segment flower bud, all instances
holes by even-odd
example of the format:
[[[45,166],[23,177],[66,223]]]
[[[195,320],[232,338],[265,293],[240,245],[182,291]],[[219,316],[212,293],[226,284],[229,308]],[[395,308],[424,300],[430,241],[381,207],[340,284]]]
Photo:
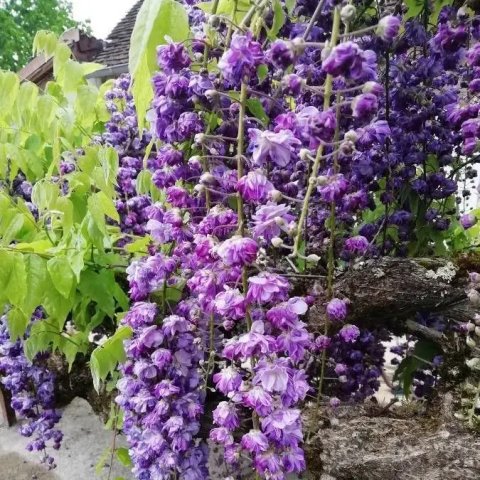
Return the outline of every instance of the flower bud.
[[[311,254],[306,257],[306,261],[310,263],[315,263],[315,264],[319,262],[320,261],[320,257],[318,255],[314,254]]]
[[[275,237],[271,239],[271,242],[274,247],[277,248],[283,245],[283,240],[279,237]]]
[[[384,92],[384,87],[380,84],[374,81],[369,81],[364,84],[362,91],[364,93],[371,93],[377,96],[382,95]]]
[[[275,223],[279,226],[284,226],[286,222],[285,221],[282,217],[281,217],[278,216],[274,218]]]
[[[467,19],[468,17],[468,12],[464,6],[463,6],[459,8],[457,12],[457,18],[459,21],[463,21]]]
[[[465,330],[469,332],[473,332],[475,329],[475,325],[471,322],[469,322],[465,324]]]
[[[311,158],[310,150],[303,148],[299,150],[299,156],[302,161],[309,161]]]
[[[206,172],[202,174],[199,181],[202,184],[211,184],[215,183],[215,178],[211,173],[207,172]]]
[[[194,138],[194,142],[197,144],[202,144],[205,142],[206,136],[204,133],[197,133]]]
[[[283,196],[281,192],[277,190],[274,189],[269,192],[269,195],[270,199],[274,202],[279,202],[282,200]]]
[[[358,135],[354,130],[350,130],[346,132],[344,136],[344,140],[347,141],[355,143],[356,142],[358,138]]]
[[[328,184],[328,177],[326,176],[318,176],[316,180],[317,185],[320,186],[324,186]]]
[[[472,348],[476,347],[476,343],[469,335],[466,339],[466,343],[468,347]]]
[[[204,94],[207,99],[211,101],[212,101],[216,100],[219,96],[219,94],[217,90],[213,89],[208,89],[210,90],[206,90]]]
[[[346,4],[341,10],[340,15],[343,23],[347,24],[348,23],[355,19],[356,15],[356,7],[350,4]]]
[[[344,141],[340,146],[340,150],[343,154],[348,156],[353,154],[355,150],[355,146],[354,142],[348,141]]]
[[[467,293],[468,298],[471,303],[476,307],[480,307],[480,294],[474,289],[470,289]]]
[[[476,272],[470,272],[469,275],[469,279],[471,283],[475,285],[479,284],[480,286],[480,274]]]
[[[476,336],[480,337],[480,327],[476,326],[478,327],[475,327],[474,331]]]
[[[210,15],[208,19],[208,24],[213,28],[218,28],[220,24],[220,17],[216,15]]]
[[[476,357],[468,360],[465,362],[467,366],[471,369],[476,370],[480,370],[480,358]]]
[[[377,33],[383,40],[387,41],[391,41],[398,35],[400,27],[400,19],[392,15],[388,15],[384,17],[379,21],[377,29]]]

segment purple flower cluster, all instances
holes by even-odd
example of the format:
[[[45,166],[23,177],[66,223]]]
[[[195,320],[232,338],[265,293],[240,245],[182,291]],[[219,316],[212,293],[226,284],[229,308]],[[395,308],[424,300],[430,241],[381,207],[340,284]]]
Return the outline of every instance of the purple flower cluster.
[[[41,453],[42,462],[50,469],[55,468],[55,459],[47,452],[47,448],[59,449],[63,438],[63,433],[55,427],[60,419],[60,414],[55,409],[55,377],[44,364],[46,359],[45,355],[39,354],[32,363],[26,358],[23,350],[24,340],[20,339],[13,341],[9,335],[6,314],[0,317],[0,381],[12,396],[11,405],[18,416],[25,421],[20,428],[20,434],[32,440],[26,445],[28,451]],[[32,323],[42,317],[41,311],[37,311],[32,318]]]
[[[134,304],[122,322],[133,329],[133,337],[125,343],[127,358],[121,369],[123,377],[118,384],[119,395],[116,400],[125,414],[123,427],[130,445],[130,455],[134,464],[133,473],[140,479],[169,478],[173,475],[198,480],[206,478],[207,452],[203,446],[196,446],[194,440],[200,428],[199,420],[203,410],[203,399],[202,380],[197,365],[203,354],[196,340],[196,327],[191,318],[187,319],[179,315],[170,315],[158,324],[158,310],[156,304],[139,302]]]
[[[300,366],[305,359],[311,343],[310,335],[299,316],[306,313],[308,307],[303,299],[296,297],[288,298],[289,283],[279,276],[272,273],[249,277],[249,286],[245,301],[246,307],[255,319],[246,333],[229,339],[225,345],[223,356],[227,361],[225,367],[213,376],[216,388],[227,397],[228,401],[221,402],[213,412],[215,427],[210,433],[210,438],[224,446],[226,463],[237,465],[243,449],[253,460],[253,464],[258,473],[267,478],[284,478],[285,473],[302,472],[305,467],[303,451],[300,447],[303,437],[299,407],[310,389],[305,372]],[[241,419],[240,412],[252,411],[253,428],[242,436],[239,442],[235,441],[234,433],[240,427]]]
[[[235,466],[246,456],[261,478],[278,479],[305,469],[300,409],[310,389],[329,396],[333,407],[340,400],[364,400],[377,390],[385,351],[380,341],[389,336],[345,324],[350,312],[349,302],[328,285],[323,307],[329,334],[313,338],[301,318],[314,300],[293,294],[299,269],[326,269],[330,280],[334,277],[338,258],[354,263],[357,257],[428,252],[443,242],[442,232],[459,223],[455,204],[458,185],[450,171],[464,172],[459,155],[473,153],[479,136],[478,107],[462,105],[459,86],[466,79],[474,90],[480,55],[474,43],[467,52],[467,23],[442,12],[438,29],[430,34],[415,20],[410,20],[399,37],[400,19],[387,14],[360,36],[329,35],[342,7],[327,1],[306,43],[302,37],[307,25],[288,21],[281,30],[281,38],[270,41],[247,26],[232,34],[221,18],[210,18],[219,35],[204,37],[196,16],[190,13],[196,37],[191,44],[170,42],[158,49],[159,72],[153,79],[155,95],[149,115],[153,137],[159,146],[144,165],[139,155],[123,154],[120,175],[122,228],[137,235],[148,231],[154,242],[147,257],[133,260],[127,272],[133,306],[124,321],[133,329],[117,400],[126,412],[125,426],[137,478],[206,478],[206,455],[200,429],[204,400],[212,388],[216,393],[210,439],[224,446],[226,463]],[[150,174],[158,202],[136,193],[136,179],[144,166]],[[325,390],[306,378],[319,379],[318,351],[322,353],[322,370],[327,380]],[[477,221],[471,214],[459,218],[465,230]],[[299,1],[297,12],[309,18],[311,6]],[[214,67],[201,70],[198,60]]]

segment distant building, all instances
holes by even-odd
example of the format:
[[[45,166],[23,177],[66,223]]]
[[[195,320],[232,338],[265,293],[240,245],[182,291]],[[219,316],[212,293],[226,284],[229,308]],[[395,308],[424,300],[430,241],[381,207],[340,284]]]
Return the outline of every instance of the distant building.
[[[132,8],[122,20],[117,25],[107,37],[103,51],[99,53],[95,60],[95,62],[105,65],[105,68],[92,73],[87,77],[92,80],[95,79],[101,83],[110,78],[115,78],[124,73],[128,73],[128,66],[130,43],[131,37],[139,10],[143,3],[143,0],[139,0]]]
[[[104,42],[86,34],[75,27],[65,32],[60,38],[68,44],[72,51],[73,57],[77,60],[83,62],[90,62],[95,60],[104,47]],[[43,55],[39,55],[34,58],[24,67],[17,73],[22,80],[32,82],[43,88],[47,82],[53,79],[53,62],[52,58],[47,58]]]
[[[139,0],[112,31],[105,41],[97,39],[84,33],[78,29],[70,29],[60,37],[70,46],[74,58],[79,61],[100,63],[106,67],[87,76],[89,81],[99,84],[110,78],[116,78],[122,74],[128,72],[128,62],[130,41],[137,15],[144,1]],[[49,81],[53,79],[53,59],[40,55],[33,59],[24,67],[18,73],[22,80],[33,82],[42,88]]]

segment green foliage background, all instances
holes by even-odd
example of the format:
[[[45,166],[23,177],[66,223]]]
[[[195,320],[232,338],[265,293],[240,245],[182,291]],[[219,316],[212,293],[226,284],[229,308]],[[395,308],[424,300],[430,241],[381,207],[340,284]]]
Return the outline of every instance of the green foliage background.
[[[32,58],[32,45],[35,34],[40,30],[49,30],[59,35],[68,29],[79,25],[72,18],[72,4],[65,0],[0,0],[0,69],[16,71],[23,67]]]

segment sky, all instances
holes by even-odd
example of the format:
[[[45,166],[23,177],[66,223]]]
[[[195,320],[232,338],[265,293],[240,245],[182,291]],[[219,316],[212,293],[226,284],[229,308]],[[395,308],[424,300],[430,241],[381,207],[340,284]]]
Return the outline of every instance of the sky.
[[[78,21],[91,20],[92,33],[99,39],[105,39],[118,22],[123,18],[130,9],[136,2],[136,0],[71,0],[73,7],[73,18]]]

